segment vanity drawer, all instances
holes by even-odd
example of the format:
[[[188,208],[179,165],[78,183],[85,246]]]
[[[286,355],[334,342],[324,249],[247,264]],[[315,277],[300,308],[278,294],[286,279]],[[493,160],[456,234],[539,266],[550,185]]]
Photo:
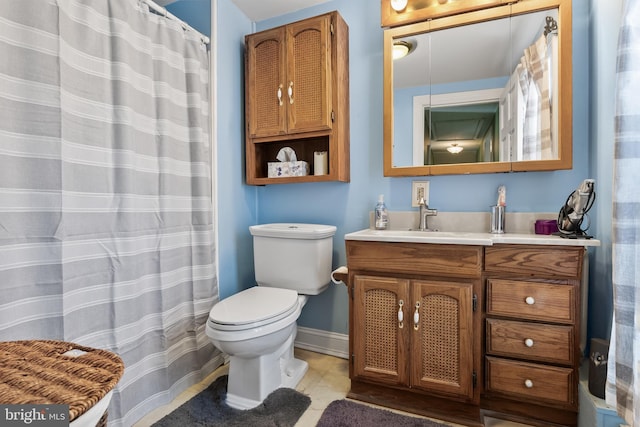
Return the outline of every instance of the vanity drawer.
[[[572,285],[554,284],[526,281],[498,279],[487,279],[487,314],[492,315],[514,317],[520,319],[524,319],[573,324],[576,319],[576,287]]]
[[[482,272],[482,247],[478,246],[413,243],[388,242],[354,241],[346,240],[347,263],[350,270],[365,270],[371,272],[407,274],[432,275],[454,277],[480,277]]]
[[[497,245],[485,248],[485,272],[509,273],[529,276],[579,278],[581,277],[584,248],[578,247],[555,247],[511,245]]]
[[[574,369],[541,365],[530,363],[520,362],[491,357],[487,357],[486,374],[486,381],[487,391],[501,393],[520,400],[536,400],[570,405],[574,405],[576,400],[576,391],[574,373]]]
[[[524,358],[529,360],[572,365],[574,360],[574,328],[570,326],[549,325],[494,319],[486,319],[486,350],[488,354],[503,356]]]

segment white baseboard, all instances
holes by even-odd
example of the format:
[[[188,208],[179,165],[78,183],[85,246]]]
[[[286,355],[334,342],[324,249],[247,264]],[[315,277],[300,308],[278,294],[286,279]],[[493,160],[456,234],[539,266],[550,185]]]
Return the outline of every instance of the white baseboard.
[[[349,359],[349,344],[348,335],[310,328],[298,327],[297,334],[294,346],[303,349],[319,353],[333,356],[345,359]]]

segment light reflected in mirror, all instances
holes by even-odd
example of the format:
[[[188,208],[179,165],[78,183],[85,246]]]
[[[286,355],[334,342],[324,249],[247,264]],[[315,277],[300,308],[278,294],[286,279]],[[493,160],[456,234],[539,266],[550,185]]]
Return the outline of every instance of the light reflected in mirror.
[[[384,153],[392,158],[391,168],[400,168],[460,164],[521,162],[523,170],[546,170],[567,168],[566,150],[561,149],[560,120],[560,71],[558,33],[560,13],[558,7],[504,16],[465,25],[451,25],[447,18],[437,19],[423,24],[394,29],[391,40],[412,43],[412,54],[392,62],[392,92],[385,100],[392,99],[392,128],[384,136],[391,135],[393,143]],[[385,158],[385,175],[413,175],[428,174],[424,168],[388,174],[389,160]],[[476,170],[471,172],[511,171],[509,165]],[[453,144],[463,149],[458,154],[446,150]],[[529,166],[529,161],[552,161],[538,166]],[[570,99],[563,106],[570,109]]]

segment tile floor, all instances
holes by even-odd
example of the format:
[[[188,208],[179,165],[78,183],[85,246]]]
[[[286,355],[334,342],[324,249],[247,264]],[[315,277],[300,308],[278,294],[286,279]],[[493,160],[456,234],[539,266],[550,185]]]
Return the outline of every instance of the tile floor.
[[[296,357],[306,360],[309,364],[309,370],[298,386],[297,390],[310,396],[312,401],[310,406],[297,423],[295,427],[315,427],[327,405],[332,401],[345,398],[350,385],[348,374],[348,360],[295,348]],[[147,427],[175,409],[205,388],[220,376],[228,374],[228,365],[219,368],[198,385],[193,386],[184,392],[170,404],[161,407],[150,413],[132,427]],[[485,421],[485,427],[523,427],[523,424],[491,419]],[[457,427],[454,423],[450,426]]]

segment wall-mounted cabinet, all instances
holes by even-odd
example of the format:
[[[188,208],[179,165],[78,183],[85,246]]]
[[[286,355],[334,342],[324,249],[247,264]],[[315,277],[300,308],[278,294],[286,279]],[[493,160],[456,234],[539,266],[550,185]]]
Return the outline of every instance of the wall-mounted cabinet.
[[[246,178],[248,184],[257,185],[280,183],[325,181],[349,181],[349,113],[348,26],[337,12],[333,12],[246,36],[245,77],[246,149]],[[297,160],[309,162],[309,175],[272,178],[268,177],[268,162],[277,162],[276,156],[282,147],[291,147],[296,153]],[[313,164],[314,152],[328,152],[328,174],[314,175]]]

